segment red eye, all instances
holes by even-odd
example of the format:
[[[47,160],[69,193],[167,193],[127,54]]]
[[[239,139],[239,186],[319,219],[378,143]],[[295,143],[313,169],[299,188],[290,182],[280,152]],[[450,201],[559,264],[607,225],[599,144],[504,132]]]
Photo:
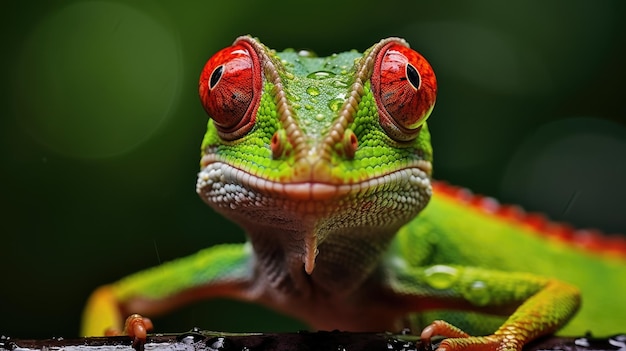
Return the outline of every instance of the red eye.
[[[373,91],[379,112],[381,125],[390,137],[399,141],[409,141],[416,138],[419,133],[420,128],[431,112],[435,104],[437,87],[434,73],[432,68],[423,56],[407,47],[396,43],[390,43],[379,52],[371,79]]]
[[[262,81],[259,61],[255,51],[246,42],[238,42],[234,45],[221,50],[208,60],[201,74],[199,84],[199,92],[202,104],[208,115],[212,118],[220,136],[226,140],[233,140],[247,133],[253,126],[262,88]]]

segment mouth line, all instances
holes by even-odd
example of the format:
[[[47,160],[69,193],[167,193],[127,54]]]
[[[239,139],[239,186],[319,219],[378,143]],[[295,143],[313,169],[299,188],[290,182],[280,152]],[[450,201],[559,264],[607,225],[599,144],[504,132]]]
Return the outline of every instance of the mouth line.
[[[404,187],[408,189],[412,187],[425,188],[430,186],[430,163],[426,161],[418,161],[414,165],[399,169],[368,179],[359,182],[339,184],[312,181],[284,182],[271,181],[252,174],[221,161],[215,161],[204,164],[203,168],[198,174],[196,189],[197,193],[202,195],[206,186],[213,189],[231,186],[242,187],[238,190],[252,191],[277,198],[285,198],[298,201],[304,201],[311,200],[320,201],[343,197],[392,184],[398,187]]]

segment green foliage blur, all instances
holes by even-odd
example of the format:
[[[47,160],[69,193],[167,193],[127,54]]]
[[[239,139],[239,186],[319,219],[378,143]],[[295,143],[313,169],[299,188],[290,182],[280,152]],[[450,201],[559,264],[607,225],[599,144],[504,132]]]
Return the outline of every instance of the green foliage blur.
[[[626,79],[626,4],[622,1],[389,1],[220,1],[92,0],[88,1],[6,2],[1,7],[3,53],[0,57],[3,72],[0,117],[0,335],[35,338],[77,336],[81,310],[87,296],[95,287],[139,270],[219,242],[245,240],[242,232],[203,204],[194,191],[201,142],[207,119],[197,97],[197,78],[207,58],[230,43],[239,35],[252,34],[277,51],[288,47],[311,49],[321,56],[352,49],[363,50],[387,35],[404,37],[431,62],[437,74],[440,91],[434,113],[429,121],[434,140],[436,177],[575,224],[611,232],[626,232],[626,135],[624,83]],[[197,304],[156,320],[159,331],[184,331],[196,326],[206,329],[229,331],[299,330],[306,326],[258,307],[222,300]]]

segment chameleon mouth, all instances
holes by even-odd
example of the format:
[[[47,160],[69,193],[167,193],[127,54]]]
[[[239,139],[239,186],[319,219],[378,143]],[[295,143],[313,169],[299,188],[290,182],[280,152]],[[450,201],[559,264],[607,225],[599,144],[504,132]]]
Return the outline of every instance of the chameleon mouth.
[[[424,207],[431,195],[430,163],[426,161],[418,161],[406,167],[358,182],[333,184],[328,182],[312,181],[288,182],[270,181],[218,160],[203,159],[204,168],[198,173],[196,191],[205,202],[215,209],[222,212],[239,223],[252,228],[270,225],[286,232],[299,233],[294,237],[301,237],[303,245],[302,256],[305,271],[309,274],[313,272],[319,245],[332,230],[327,224],[333,227],[353,221],[355,226],[361,226],[368,221],[363,215],[381,217],[373,222],[388,223],[396,222],[401,218],[411,218]],[[329,217],[337,220],[328,221]]]
[[[425,189],[430,187],[430,175],[431,164],[426,161],[418,161],[415,165],[400,169],[359,182],[338,184],[314,181],[282,182],[267,180],[220,161],[214,161],[207,164],[198,174],[196,192],[206,201],[212,203],[230,203],[232,207],[243,200],[248,201],[253,197],[260,195],[264,197],[283,198],[298,201],[305,201],[312,200],[319,201],[328,200],[369,192],[373,189],[380,189],[386,186],[406,190],[418,188]]]

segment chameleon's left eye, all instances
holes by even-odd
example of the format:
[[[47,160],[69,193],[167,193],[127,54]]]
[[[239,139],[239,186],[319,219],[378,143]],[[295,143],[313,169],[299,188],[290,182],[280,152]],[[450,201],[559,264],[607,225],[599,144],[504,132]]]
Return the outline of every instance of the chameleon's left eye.
[[[225,140],[234,140],[248,132],[253,127],[255,120],[254,116],[259,102],[262,88],[262,80],[259,62],[256,52],[243,40],[230,47],[221,50],[208,60],[201,74],[199,84],[199,92],[202,105],[213,121],[221,138]]]
[[[437,87],[434,71],[425,58],[415,51],[403,45],[392,42],[382,49],[377,57],[372,76],[372,88],[378,108],[380,119],[380,124],[390,137],[398,141],[409,141],[415,139],[419,133],[420,128],[430,114],[435,104]]]

